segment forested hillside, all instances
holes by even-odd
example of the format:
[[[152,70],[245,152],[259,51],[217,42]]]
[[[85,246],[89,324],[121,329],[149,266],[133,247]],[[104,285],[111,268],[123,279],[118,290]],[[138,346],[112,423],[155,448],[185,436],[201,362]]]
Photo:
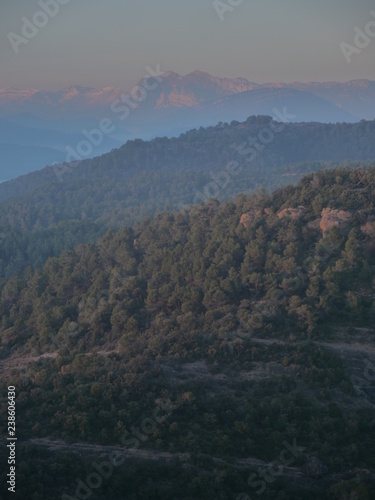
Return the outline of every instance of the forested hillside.
[[[0,278],[6,278],[28,266],[41,267],[50,256],[58,256],[65,250],[73,249],[80,243],[94,242],[105,233],[106,229],[103,224],[81,221],[62,221],[48,229],[41,229],[33,231],[29,231],[9,226],[1,229],[0,238]]]
[[[28,265],[41,265],[49,256],[58,256],[64,249],[72,249],[75,244],[94,241],[104,228],[118,228],[163,211],[177,211],[184,207],[214,198],[222,201],[234,198],[239,193],[257,193],[262,188],[269,192],[277,188],[296,183],[307,173],[343,166],[354,168],[369,165],[375,156],[375,122],[361,122],[356,124],[282,123],[273,121],[270,117],[251,117],[244,123],[234,122],[204,129],[193,130],[175,139],[160,138],[147,142],[140,140],[130,141],[120,149],[94,159],[62,166],[56,165],[0,185],[0,228],[1,238],[0,261],[0,277],[8,276],[17,268],[23,268]],[[81,227],[73,235],[68,227]]]
[[[1,370],[2,388],[11,382],[18,387],[18,421],[24,459],[20,458],[18,495],[25,495],[31,486],[36,500],[48,497],[51,487],[72,499],[79,480],[85,481],[94,464],[108,459],[111,445],[122,450],[124,465],[113,462],[112,471],[95,490],[96,498],[142,498],[146,499],[241,498],[290,499],[373,499],[375,492],[374,332],[375,306],[375,168],[325,170],[307,175],[295,186],[289,186],[268,195],[263,192],[222,203],[212,200],[176,213],[166,212],[118,230],[111,229],[95,243],[82,244],[56,258],[50,258],[41,269],[28,269],[1,283]],[[280,473],[271,473],[286,447],[296,452]],[[58,471],[57,480],[51,485],[51,470]],[[161,409],[165,418],[159,421],[154,414]],[[131,463],[125,450],[134,449]]]
[[[99,157],[62,166],[50,167],[40,172],[30,174],[0,185],[0,201],[10,200],[1,205],[0,224],[31,229],[47,227],[62,220],[99,220],[118,227],[159,211],[173,209],[213,197],[224,200],[243,192],[258,192],[261,187],[269,191],[299,180],[305,174],[323,167],[329,168],[341,161],[372,161],[375,156],[375,121],[354,124],[278,123],[267,117],[250,117],[245,123],[234,122],[188,132],[177,138],[159,138],[146,142],[141,140],[129,141],[121,148]]]
[[[135,335],[140,342],[148,336],[139,335],[165,317],[171,333],[183,325],[183,330],[233,331],[240,327],[251,328],[254,322],[263,320],[257,327],[267,331],[276,328],[303,338],[319,330],[320,323],[355,320],[368,321],[373,313],[373,270],[375,226],[375,169],[339,170],[308,175],[297,187],[289,187],[269,195],[239,196],[235,202],[220,203],[214,200],[178,213],[165,213],[118,232],[110,229],[96,244],[82,245],[56,259],[49,259],[43,269],[15,275],[3,285],[0,309],[5,335],[1,338],[4,352],[14,345],[42,352],[66,345],[73,349],[75,344],[88,348],[109,340],[119,340],[123,330],[127,332],[121,343],[127,345]],[[103,296],[90,310],[91,301],[104,289]],[[66,336],[73,324],[78,329],[75,336]]]

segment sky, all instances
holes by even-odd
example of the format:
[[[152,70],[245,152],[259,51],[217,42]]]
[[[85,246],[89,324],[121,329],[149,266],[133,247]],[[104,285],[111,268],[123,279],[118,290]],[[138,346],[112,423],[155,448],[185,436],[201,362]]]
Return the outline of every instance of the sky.
[[[349,64],[340,47],[340,43],[354,44],[355,26],[363,30],[368,22],[375,19],[370,12],[375,10],[374,0],[224,0],[215,4],[214,0],[40,0],[0,0],[0,88],[13,87],[21,89],[34,88],[46,90],[56,90],[72,85],[79,85],[99,88],[109,86],[130,89],[146,74],[146,66],[155,67],[159,64],[162,71],[173,71],[186,74],[197,69],[221,77],[244,77],[254,82],[334,81],[347,81],[353,79],[375,79],[375,32],[368,45],[354,53]],[[31,21],[41,9],[40,3],[57,2],[67,3],[59,6],[55,16],[36,16],[36,22],[43,26],[34,28],[34,35],[28,39],[22,35],[23,17]],[[10,33],[13,38],[13,48],[9,39]],[[220,7],[225,10],[219,15]]]

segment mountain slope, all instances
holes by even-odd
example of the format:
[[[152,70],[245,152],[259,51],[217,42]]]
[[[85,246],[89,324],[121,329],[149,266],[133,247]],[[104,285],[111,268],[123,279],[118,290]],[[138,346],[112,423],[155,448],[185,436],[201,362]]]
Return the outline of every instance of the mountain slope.
[[[57,123],[36,119],[32,114],[18,119],[0,119],[0,173],[2,181],[14,178],[45,166],[66,161],[67,153],[65,148],[69,145],[79,144],[82,139],[82,125],[78,123],[72,127],[71,121],[68,127],[71,132],[68,133],[51,128]],[[96,149],[93,156],[107,151],[119,146],[121,142],[107,135]],[[61,127],[65,128],[65,124],[61,123]],[[92,130],[87,125],[85,129]],[[26,126],[23,122],[28,122]]]
[[[255,192],[264,187],[270,190],[297,180],[304,174],[322,168],[319,162],[368,161],[375,159],[375,122],[329,125],[314,123],[281,124],[262,116],[249,118],[245,123],[220,124],[215,127],[191,131],[174,139],[160,138],[147,142],[138,140],[129,142],[121,148],[110,153],[94,159],[43,170],[0,185],[0,200],[3,200],[0,224],[31,229],[38,227],[47,227],[62,220],[80,220],[87,219],[113,225],[128,223],[159,210],[174,209],[213,197],[228,199],[243,191]]]
[[[219,121],[228,121],[232,115],[239,119],[245,119],[250,110],[253,115],[262,114],[271,115],[274,109],[282,109],[286,107],[289,113],[295,117],[290,120],[301,122],[305,121],[328,122],[352,122],[356,121],[356,117],[333,104],[329,100],[323,99],[309,92],[286,88],[274,89],[266,89],[262,88],[219,99],[206,107],[209,116],[215,117]]]
[[[28,270],[1,284],[0,312],[2,316],[0,377],[5,388],[12,382],[17,388],[17,406],[20,459],[18,476],[20,496],[30,490],[71,496],[88,484],[93,470],[101,476],[94,489],[98,498],[120,500],[124,495],[147,499],[185,499],[243,498],[260,493],[268,500],[276,498],[320,500],[373,497],[375,482],[374,423],[375,414],[374,369],[375,189],[375,169],[338,169],[308,175],[295,187],[290,186],[267,196],[239,196],[233,204],[212,202],[175,214],[163,213],[136,226],[106,233],[96,244],[81,245],[57,259],[50,259],[41,270]],[[55,469],[59,470],[56,481],[43,481]]]
[[[283,84],[287,87],[302,91],[307,91],[330,102],[339,108],[359,118],[371,120],[374,119],[375,110],[374,106],[375,100],[375,82],[367,80],[354,80],[346,83],[332,82],[326,82],[322,83],[318,82]]]

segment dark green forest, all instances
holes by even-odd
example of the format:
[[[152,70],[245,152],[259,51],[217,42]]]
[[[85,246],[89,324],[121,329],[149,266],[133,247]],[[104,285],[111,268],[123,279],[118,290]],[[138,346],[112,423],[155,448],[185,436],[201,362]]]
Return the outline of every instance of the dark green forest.
[[[256,192],[259,185],[233,183],[228,201],[210,200],[180,209],[156,189],[162,185],[144,175],[144,205],[129,226],[122,224],[124,205],[116,213],[115,180],[107,190],[103,179],[103,195],[93,207],[95,175],[77,181],[76,203],[66,204],[65,184],[39,188],[46,194],[39,206],[31,204],[36,191],[18,204],[12,200],[5,201],[2,219],[19,235],[16,215],[12,225],[10,215],[23,210],[24,230],[51,231],[54,224],[62,224],[72,248],[46,260],[48,248],[34,265],[29,265],[35,252],[28,254],[27,267],[2,280],[0,287],[1,344],[0,361],[3,397],[9,384],[16,385],[19,450],[17,498],[75,498],[76,489],[102,461],[113,464],[89,496],[102,499],[301,499],[371,499],[375,497],[375,406],[373,348],[375,309],[375,168],[353,163],[349,168],[332,168],[311,172],[297,183],[268,193],[236,194],[247,185]],[[340,153],[346,157],[364,135],[361,126],[373,130],[374,122],[358,124],[358,129],[340,125],[353,138]],[[62,223],[78,210],[80,196],[87,196],[86,214],[91,226]],[[47,201],[55,188],[63,198],[54,204],[48,223],[43,223],[42,208],[49,214]],[[218,126],[230,143],[240,124]],[[183,142],[198,136],[214,137],[214,129],[184,134]],[[309,124],[318,134],[321,126],[331,141],[336,126]],[[121,466],[109,457],[111,449],[123,449]],[[324,146],[312,135],[311,143],[326,161]],[[369,144],[360,144],[364,159],[372,155]],[[145,150],[155,148],[168,139],[151,141]],[[96,159],[98,172],[106,159]],[[51,233],[51,246],[61,232]],[[281,459],[289,449],[287,466]],[[159,206],[150,206],[154,199],[161,200]],[[126,147],[141,148],[136,141]],[[280,159],[271,168],[280,168]],[[1,423],[6,420],[3,406]],[[272,179],[266,187],[275,188]],[[215,147],[220,155],[220,140]]]
[[[56,258],[49,258],[43,268],[15,274],[3,284],[0,304],[3,332],[1,348],[6,352],[23,337],[22,348],[42,352],[58,347],[75,348],[88,348],[99,345],[105,340],[118,340],[124,330],[129,337],[120,339],[125,351],[132,350],[132,336],[147,339],[143,334],[164,321],[172,335],[175,329],[216,331],[222,333],[240,328],[250,329],[255,326],[265,333],[277,328],[278,334],[292,330],[296,337],[307,338],[319,329],[322,322],[367,322],[373,319],[373,280],[375,221],[375,168],[355,170],[335,170],[316,173],[306,177],[295,187],[289,186],[268,196],[263,193],[247,197],[243,195],[222,204],[215,200],[175,213],[169,212],[145,219],[132,228],[110,229],[96,243],[80,245]],[[66,333],[73,325],[77,328],[77,334],[68,338]]]

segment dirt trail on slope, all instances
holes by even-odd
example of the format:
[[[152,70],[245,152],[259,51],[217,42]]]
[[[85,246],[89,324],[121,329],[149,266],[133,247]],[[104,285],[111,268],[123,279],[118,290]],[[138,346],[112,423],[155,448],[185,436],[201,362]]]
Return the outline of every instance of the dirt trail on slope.
[[[191,463],[191,457],[189,453],[184,453],[178,452],[174,453],[151,450],[139,449],[130,449],[116,445],[103,445],[84,443],[67,443],[62,440],[51,440],[48,438],[33,438],[27,441],[27,442],[47,449],[52,452],[68,452],[77,454],[81,456],[94,456],[108,459],[109,455],[114,452],[120,453],[123,458],[128,459],[134,459],[171,462],[177,460],[184,463]],[[222,458],[212,457],[212,461],[217,464],[233,468],[244,469],[266,468],[273,465],[253,457],[234,459],[229,462]],[[283,475],[295,478],[300,478],[305,475],[297,468],[285,466],[283,468]]]
[[[4,359],[0,360],[0,375],[14,369],[19,370],[26,367],[27,365],[31,363],[40,361],[44,359],[55,359],[61,354],[58,351],[47,353],[38,356],[14,355]],[[110,350],[94,351],[98,354],[103,356],[107,356],[114,353],[118,353],[118,348]],[[94,354],[94,352],[90,352],[86,353],[76,353],[75,356],[83,355],[84,356],[88,356]]]
[[[60,354],[57,352],[53,352],[51,353],[46,353],[39,356],[14,356],[1,360],[0,361],[0,374],[7,372],[14,369],[19,370],[24,367],[31,363],[39,361],[43,359],[54,359]]]

